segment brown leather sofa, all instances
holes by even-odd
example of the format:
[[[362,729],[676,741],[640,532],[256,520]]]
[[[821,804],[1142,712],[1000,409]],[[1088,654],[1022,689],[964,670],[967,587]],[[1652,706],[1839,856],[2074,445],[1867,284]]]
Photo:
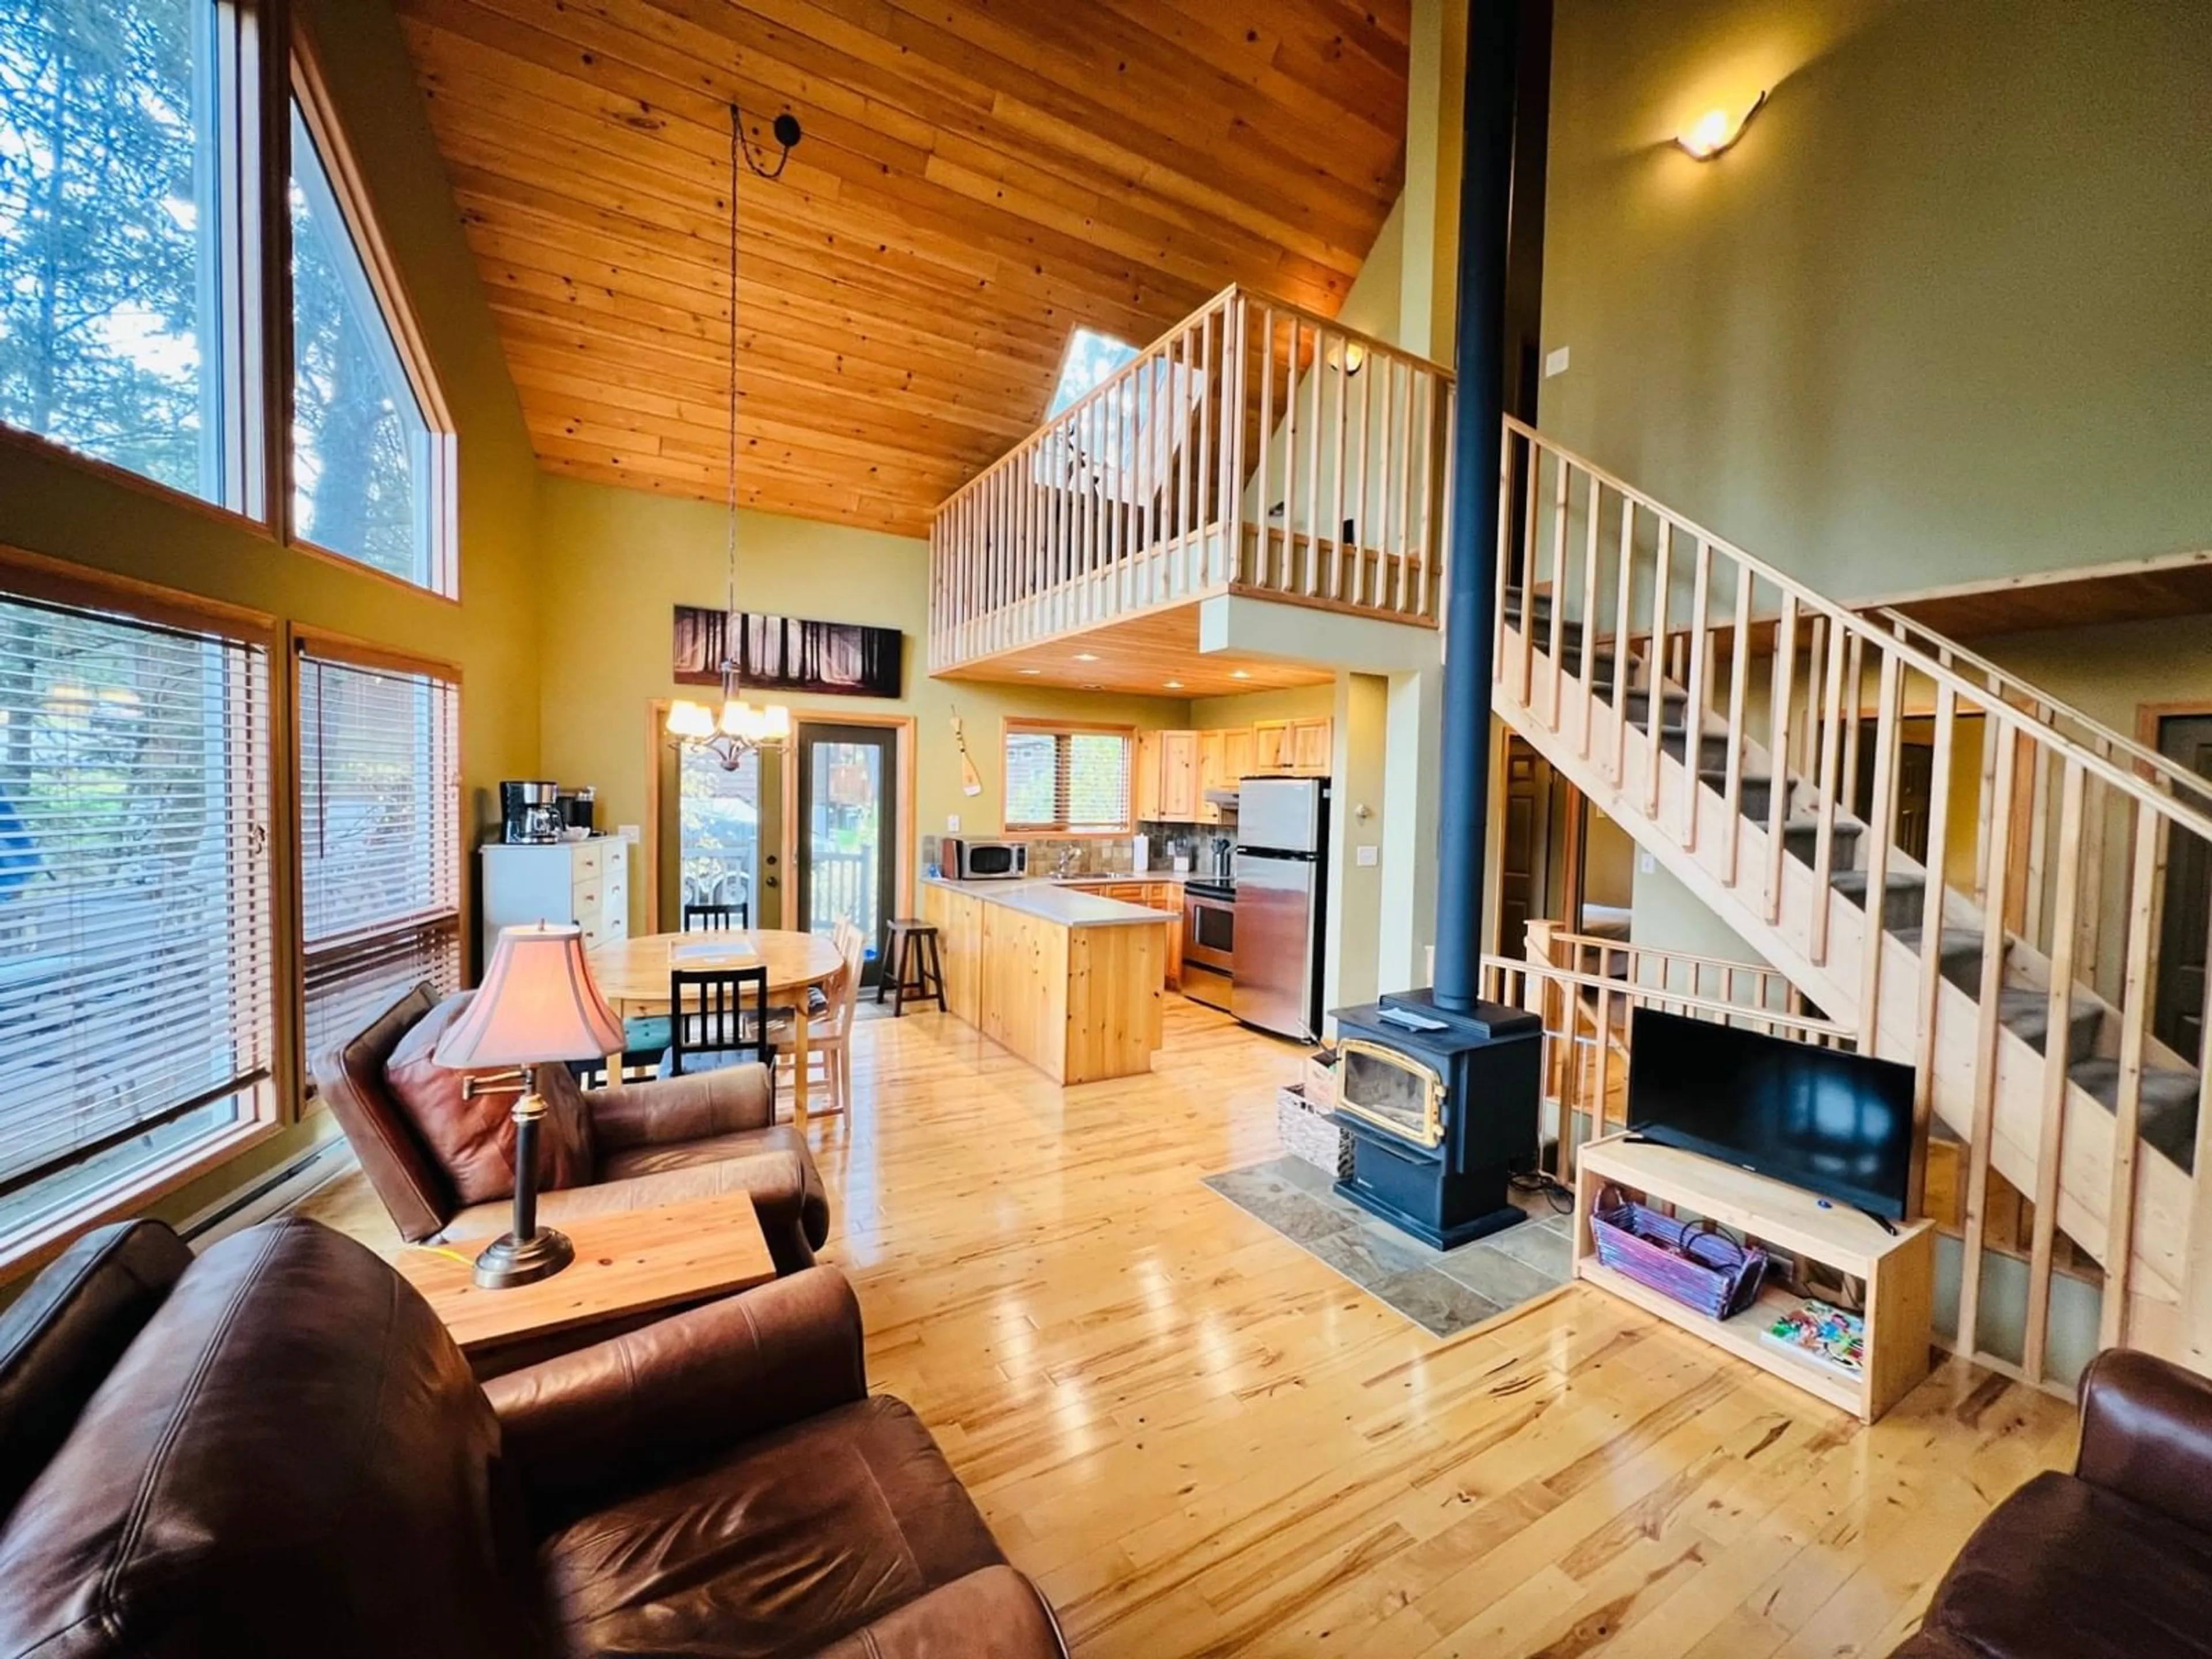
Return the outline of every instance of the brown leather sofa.
[[[736,1066],[689,1077],[581,1091],[589,1130],[588,1181],[540,1193],[539,1221],[556,1228],[581,1218],[740,1191],[750,1193],[778,1271],[787,1273],[811,1266],[830,1228],[828,1199],[805,1138],[793,1126],[773,1122],[772,1096],[765,1067]],[[466,1204],[457,1191],[456,1176],[423,1138],[386,1085],[386,1066],[411,1029],[441,1006],[428,987],[422,985],[392,1005],[366,1030],[316,1058],[313,1068],[318,1086],[402,1236],[411,1242],[487,1239],[507,1231],[513,1209],[506,1198]]]
[[[288,1218],[241,1232],[194,1261],[159,1223],[126,1223],[81,1240],[0,1322],[0,1443],[9,1455],[0,1497],[0,1659],[567,1659],[648,1653],[702,1659],[1016,1659],[1066,1655],[1049,1608],[1006,1559],[925,1428],[900,1401],[866,1392],[858,1309],[841,1275],[817,1267],[480,1386],[428,1304],[368,1249],[313,1222]]]
[[[1973,1534],[1939,1586],[1918,1633],[1896,1650],[1893,1659],[2194,1659],[2212,1654],[2212,1382],[2147,1353],[2112,1349],[2098,1356],[2083,1377],[2081,1441],[2074,1474],[2040,1474],[2002,1503]]]

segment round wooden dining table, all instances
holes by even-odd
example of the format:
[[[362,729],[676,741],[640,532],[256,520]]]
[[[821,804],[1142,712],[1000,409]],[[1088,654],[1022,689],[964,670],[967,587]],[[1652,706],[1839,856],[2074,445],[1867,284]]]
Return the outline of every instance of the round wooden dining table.
[[[805,1014],[808,990],[826,985],[843,969],[842,958],[829,939],[810,933],[776,929],[653,933],[603,944],[588,951],[587,960],[593,979],[617,1016],[624,1019],[671,1014],[670,975],[672,969],[698,971],[764,966],[767,970],[767,994],[771,1007],[789,1006],[799,1011],[793,1021],[793,1121],[802,1131],[807,1125],[810,1019]],[[610,1079],[621,1077],[621,1055],[611,1055],[607,1062]]]

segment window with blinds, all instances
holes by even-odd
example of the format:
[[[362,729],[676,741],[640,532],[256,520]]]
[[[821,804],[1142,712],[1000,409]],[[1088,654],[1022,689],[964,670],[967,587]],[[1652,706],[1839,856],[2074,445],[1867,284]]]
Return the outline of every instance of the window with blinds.
[[[272,1109],[273,1011],[269,815],[271,763],[269,663],[265,645],[116,614],[0,594],[0,1249],[41,1233]]]
[[[1052,831],[1074,834],[1123,832],[1131,827],[1133,736],[1127,729],[1009,720],[1005,732],[1005,826],[1008,831]]]
[[[306,1054],[310,1059],[358,1031],[393,999],[422,981],[444,992],[459,987],[460,975],[460,851],[457,685],[434,674],[349,661],[307,649],[299,656],[301,819]]]

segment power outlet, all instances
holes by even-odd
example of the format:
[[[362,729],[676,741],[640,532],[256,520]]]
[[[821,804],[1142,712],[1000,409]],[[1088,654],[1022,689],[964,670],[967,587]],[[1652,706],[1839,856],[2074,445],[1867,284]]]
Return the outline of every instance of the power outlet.
[[[957,834],[961,831],[962,821],[959,814],[948,814],[946,821],[946,833],[951,834]]]
[[[1361,845],[1356,848],[1356,865],[1362,867],[1376,867],[1379,863],[1379,849],[1372,845]]]
[[[1547,378],[1555,378],[1566,373],[1570,365],[1570,348],[1563,346],[1550,352],[1545,359],[1545,372]]]
[[[624,842],[634,845],[641,841],[641,827],[635,823],[624,823],[618,827],[618,837]]]
[[[1647,852],[1638,854],[1638,872],[1646,875],[1656,873],[1656,866],[1655,856]]]

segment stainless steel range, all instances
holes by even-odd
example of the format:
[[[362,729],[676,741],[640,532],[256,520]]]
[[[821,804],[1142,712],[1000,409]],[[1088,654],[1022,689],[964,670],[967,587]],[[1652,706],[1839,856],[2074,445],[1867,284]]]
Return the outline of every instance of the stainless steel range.
[[[1182,990],[1188,998],[1227,1012],[1231,1010],[1235,942],[1235,889],[1232,884],[1192,879],[1185,882],[1183,891],[1184,919]]]

